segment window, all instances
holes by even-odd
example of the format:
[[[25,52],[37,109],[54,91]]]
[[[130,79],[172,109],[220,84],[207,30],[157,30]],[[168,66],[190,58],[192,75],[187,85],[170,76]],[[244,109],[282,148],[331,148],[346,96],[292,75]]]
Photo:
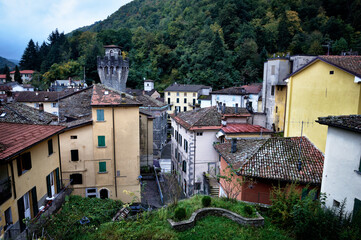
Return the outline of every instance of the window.
[[[277,114],[278,110],[278,106],[277,105],[275,111]]]
[[[98,136],[98,147],[105,147],[106,146],[105,143],[105,136]]]
[[[203,132],[197,132],[197,136],[202,136],[203,134]]]
[[[39,103],[34,103],[34,107],[37,108],[39,108]]]
[[[74,174],[72,174],[70,175],[71,185],[78,184],[82,184],[82,174],[76,173]]]
[[[184,139],[184,149],[187,154],[188,152],[188,143],[186,139]]]
[[[182,171],[186,173],[187,164],[186,161],[183,161],[182,164]]]
[[[170,96],[170,92],[168,92],[168,96]]]
[[[99,162],[99,173],[103,173],[107,172],[106,169],[106,162]]]
[[[200,190],[201,188],[201,182],[196,182],[195,185],[195,190]]]
[[[271,75],[275,75],[275,65],[272,65],[271,68]]]
[[[196,99],[193,99],[193,105],[197,104],[196,103]]]
[[[184,92],[184,96],[187,96],[187,94],[188,93]]]
[[[179,92],[178,93],[177,91],[176,96],[179,96]]]
[[[193,93],[193,97],[196,97],[196,93]]]
[[[184,112],[188,111],[187,110],[187,107],[184,107]]]
[[[54,154],[53,153],[53,143],[51,138],[49,141],[48,139],[48,155]]]
[[[178,161],[178,150],[179,149],[175,148],[175,157]]]
[[[31,163],[31,156],[30,151],[19,156],[17,159],[18,176],[22,175],[23,174],[28,170],[30,170],[32,166]]]
[[[182,135],[179,134],[179,141],[178,141],[181,147],[182,145]]]
[[[187,98],[184,98],[184,103],[187,103]]]
[[[274,89],[275,91],[274,86],[272,86],[271,89],[271,94],[273,97],[274,93]]]
[[[175,138],[178,143],[178,132],[179,131],[175,130]]]
[[[71,150],[71,161],[79,161],[79,155],[78,150]]]
[[[75,135],[73,135],[69,137],[72,139],[77,139],[77,136]]]
[[[97,109],[97,121],[104,121],[104,110],[102,109]]]
[[[172,99],[168,98],[168,104],[170,104],[170,100]]]
[[[179,103],[179,98],[178,99],[177,97],[176,102]]]
[[[333,75],[334,73],[334,71],[330,71],[330,75]]]
[[[87,188],[86,191],[86,197],[93,198],[97,197],[97,188]]]
[[[58,103],[52,103],[52,107],[54,108],[58,107],[57,104]]]

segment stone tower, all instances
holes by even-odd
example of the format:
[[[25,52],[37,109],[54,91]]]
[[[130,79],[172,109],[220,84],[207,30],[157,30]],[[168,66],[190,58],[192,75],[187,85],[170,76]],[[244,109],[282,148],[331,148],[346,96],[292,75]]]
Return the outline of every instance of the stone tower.
[[[102,84],[120,91],[125,93],[126,86],[129,70],[129,58],[122,58],[120,47],[115,45],[108,45],[104,46],[105,50],[105,54],[104,59],[98,56],[97,61],[97,68],[100,79]]]

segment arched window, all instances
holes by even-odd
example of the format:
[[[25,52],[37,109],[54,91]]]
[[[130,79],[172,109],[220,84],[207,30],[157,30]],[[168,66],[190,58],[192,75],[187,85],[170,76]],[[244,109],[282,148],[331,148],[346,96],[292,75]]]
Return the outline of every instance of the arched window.
[[[108,190],[106,189],[101,189],[99,193],[99,195],[101,199],[105,199],[109,198],[108,194]]]

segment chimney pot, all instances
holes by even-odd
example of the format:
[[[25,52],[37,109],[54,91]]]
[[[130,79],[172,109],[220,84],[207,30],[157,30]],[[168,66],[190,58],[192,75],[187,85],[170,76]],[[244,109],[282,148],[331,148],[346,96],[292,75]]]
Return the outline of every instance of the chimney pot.
[[[225,114],[226,108],[226,104],[224,102],[223,104],[222,113]]]
[[[236,103],[235,106],[235,114],[238,114],[238,103]]]
[[[121,103],[125,103],[126,101],[126,97],[125,93],[121,93]]]

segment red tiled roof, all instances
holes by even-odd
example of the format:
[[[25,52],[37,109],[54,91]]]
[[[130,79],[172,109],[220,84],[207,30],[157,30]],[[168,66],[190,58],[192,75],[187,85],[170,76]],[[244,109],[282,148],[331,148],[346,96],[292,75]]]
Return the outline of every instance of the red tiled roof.
[[[225,125],[227,126],[222,126],[221,131],[222,131],[227,134],[238,133],[254,133],[267,132],[271,133],[272,131],[263,127],[258,125],[244,124],[237,124],[234,123],[230,124]]]
[[[115,106],[113,105],[120,106],[141,106],[142,104],[138,101],[134,99],[130,96],[124,93],[125,95],[124,101],[121,96],[122,93],[114,89],[112,89],[101,84],[98,84],[93,86],[93,92],[91,100],[91,105],[94,106]]]
[[[6,78],[6,74],[0,74],[0,79],[5,79]]]
[[[236,170],[238,174],[243,176],[293,182],[316,184],[321,184],[323,168],[324,158],[323,154],[305,137],[293,137],[289,138],[250,139],[243,139],[237,140],[237,151],[231,154],[231,143],[227,142],[219,145],[214,145],[214,147],[229,164]]]
[[[18,72],[20,72],[20,74],[32,74],[36,71],[32,70],[22,70]],[[16,71],[11,71],[10,74],[14,74],[15,72]]]
[[[262,89],[262,84],[253,84],[249,85],[246,85],[240,86],[245,89],[247,93],[252,94],[258,94]]]
[[[2,149],[0,151],[0,160],[6,160],[17,154],[18,154],[32,146],[60,132],[65,127],[61,126],[39,125],[22,124],[10,123],[0,123],[0,145],[2,145]]]

